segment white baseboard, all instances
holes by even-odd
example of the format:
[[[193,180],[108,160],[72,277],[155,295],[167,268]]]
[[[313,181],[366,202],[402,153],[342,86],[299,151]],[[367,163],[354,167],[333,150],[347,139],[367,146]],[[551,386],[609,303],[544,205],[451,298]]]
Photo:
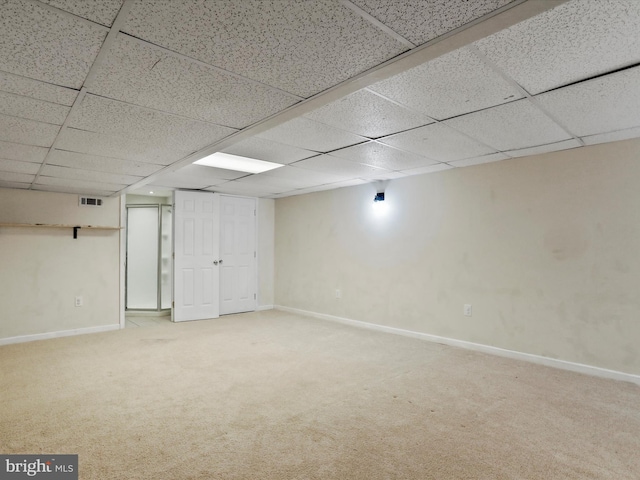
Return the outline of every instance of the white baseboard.
[[[115,324],[111,325],[107,325],[103,326],[82,328],[62,331],[44,333],[11,337],[0,339],[0,346],[3,345],[28,342],[38,340],[42,340],[70,336],[93,333],[97,333],[121,329],[120,324]]]
[[[340,323],[366,329],[410,337],[495,355],[519,360],[599,377],[630,382],[640,385],[640,375],[636,375],[557,359],[531,354],[460,340],[407,330],[355,320],[288,307],[276,305],[274,309]]]
[[[256,311],[263,311],[270,310],[274,309],[274,305],[261,305],[256,308]]]

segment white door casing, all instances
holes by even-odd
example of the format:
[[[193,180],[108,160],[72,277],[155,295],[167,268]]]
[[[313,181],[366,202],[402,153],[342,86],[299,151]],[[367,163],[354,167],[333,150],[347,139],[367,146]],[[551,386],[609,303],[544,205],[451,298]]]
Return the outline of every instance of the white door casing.
[[[220,257],[222,261],[220,265],[220,315],[227,314],[254,311],[257,305],[256,294],[256,199],[252,198],[220,195]]]
[[[220,232],[219,209],[219,195],[207,192],[174,191],[174,202],[174,303],[172,311],[172,318],[174,322],[215,318],[219,317],[219,246]]]

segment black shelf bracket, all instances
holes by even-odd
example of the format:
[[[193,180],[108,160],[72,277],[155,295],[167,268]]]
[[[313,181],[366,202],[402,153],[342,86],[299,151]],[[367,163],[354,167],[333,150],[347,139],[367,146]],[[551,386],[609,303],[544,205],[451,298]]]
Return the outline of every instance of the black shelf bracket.
[[[73,229],[73,238],[76,239],[77,239],[77,233],[78,229],[82,228],[79,226],[74,226]]]

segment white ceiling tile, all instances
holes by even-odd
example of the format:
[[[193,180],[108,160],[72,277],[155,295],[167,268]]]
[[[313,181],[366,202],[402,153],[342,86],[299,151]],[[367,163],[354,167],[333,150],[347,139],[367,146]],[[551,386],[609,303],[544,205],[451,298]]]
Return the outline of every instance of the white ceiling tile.
[[[122,5],[124,0],[41,0],[41,1],[59,9],[67,11],[81,17],[107,26],[111,26],[117,15]]]
[[[163,166],[149,163],[139,162],[106,157],[59,150],[53,150],[47,159],[47,164],[93,171],[127,175],[132,175],[145,177],[163,168]]]
[[[0,178],[0,188],[17,189],[29,189],[31,185],[31,183],[18,182],[14,182],[4,181]]]
[[[440,163],[440,164],[424,167],[406,170],[402,173],[409,175],[415,175],[435,173],[438,172],[455,168],[454,166],[444,163]]]
[[[389,170],[402,170],[435,164],[438,162],[416,154],[398,149],[394,147],[377,142],[369,142],[367,143],[353,146],[331,152],[331,155],[355,162]]]
[[[612,132],[590,136],[582,137],[582,139],[586,145],[592,145],[609,142],[625,140],[640,137],[640,127]]]
[[[212,167],[202,165],[190,164],[174,172],[175,174],[187,177],[197,178],[220,179],[230,180],[242,177],[248,175],[248,173],[225,169]]]
[[[317,155],[317,152],[312,151],[280,143],[257,137],[251,137],[223,150],[226,153],[282,164],[287,164]]]
[[[381,174],[386,170],[353,162],[327,154],[300,161],[295,164],[296,167],[328,173],[347,178],[366,178],[371,175]]]
[[[25,0],[9,0],[4,2],[2,16],[0,16],[0,29],[4,41],[0,41],[0,70],[67,87],[80,88],[107,34],[107,28],[88,22]]]
[[[60,128],[59,126],[34,121],[5,115],[0,115],[0,141],[10,142],[45,147],[50,147],[53,143]]]
[[[23,118],[50,124],[62,125],[70,110],[70,107],[31,98],[10,93],[0,91],[0,114]]]
[[[32,186],[33,190],[65,193],[80,194],[91,195],[101,197],[105,197],[115,193],[115,190],[107,190],[76,185],[64,186],[41,184],[36,184]]]
[[[69,122],[70,127],[123,138],[138,139],[168,149],[193,152],[227,136],[235,132],[233,129],[150,110],[120,102],[88,94],[83,100],[79,109],[73,112]]]
[[[640,126],[640,66],[552,91],[535,97],[539,102],[571,131],[578,136],[586,136],[631,128]]]
[[[521,98],[521,94],[485,64],[473,53],[465,49],[460,49],[373,85],[369,88],[384,95],[389,98],[440,120],[501,104]]]
[[[331,173],[327,173],[310,170],[293,166],[286,166],[265,172],[263,175],[273,177],[281,178],[295,181],[301,184],[305,187],[309,186],[336,182],[344,180],[344,176],[335,175]]]
[[[14,160],[29,162],[42,162],[50,149],[47,148],[10,142],[0,141],[0,158]]]
[[[64,187],[69,187],[77,189],[96,190],[114,192],[124,188],[128,185],[122,184],[115,184],[104,182],[91,181],[74,179],[53,177],[43,175],[39,175],[37,183],[38,185],[42,185]]]
[[[501,151],[513,150],[552,143],[571,138],[569,134],[532,104],[529,100],[525,99],[447,120],[446,124]]]
[[[511,2],[513,0],[406,0],[400,1],[378,0],[352,0],[352,2],[381,22],[416,45],[420,45],[441,35],[483,16]]]
[[[518,157],[534,155],[580,147],[582,145],[575,139],[572,139],[550,144],[537,146],[523,149],[507,151],[505,153],[512,157]]]
[[[72,106],[79,91],[46,83],[24,77],[23,76],[15,75],[0,71],[0,90],[3,91],[33,98],[62,105]]]
[[[127,33],[219,67],[307,98],[397,55],[407,49],[400,42],[383,33],[351,10],[332,0],[301,1],[289,0],[267,0],[256,2],[221,0],[206,3],[198,1],[160,2],[153,0],[140,0],[134,4],[124,29]]]
[[[7,182],[26,183],[30,183],[35,179],[35,174],[31,174],[15,172],[0,171],[0,180]]]
[[[124,184],[128,185],[140,181],[144,177],[128,175],[102,172],[100,172],[46,164],[42,170],[41,175],[52,177],[62,178],[76,180],[83,180],[116,184]]]
[[[237,77],[174,55],[127,36],[120,34],[91,87],[92,93],[144,106],[236,128],[242,128],[271,115],[297,102],[296,98],[266,86]]]
[[[368,139],[306,118],[296,118],[258,135],[258,137],[277,142],[319,152],[326,152],[365,141]]]
[[[259,197],[281,193],[283,190],[279,188],[266,186],[258,184],[249,184],[236,181],[231,181],[226,183],[208,188],[206,190],[215,192],[239,195],[255,196]]]
[[[0,172],[9,172],[29,174],[36,174],[40,168],[41,164],[37,163],[18,161],[2,159],[0,157]]]
[[[205,181],[191,178],[177,178],[169,176],[164,176],[146,185],[148,187],[156,187],[163,188],[200,190],[213,184]]]
[[[476,165],[498,161],[503,160],[510,158],[509,156],[502,153],[496,153],[478,157],[460,160],[448,162],[451,166],[458,167],[463,167]]]
[[[396,171],[382,171],[384,172],[368,175],[365,180],[389,180],[403,177],[408,175],[404,173]]]
[[[107,135],[70,128],[66,128],[60,135],[56,144],[57,148],[74,152],[100,156],[104,156],[134,161],[138,161],[163,165],[167,165],[187,156],[189,152],[185,151],[177,151],[158,146],[153,142]]]
[[[432,119],[425,115],[409,110],[366,90],[361,90],[329,104],[306,115],[306,117],[329,125],[334,127],[367,137],[374,138],[394,133],[427,124],[434,123]]]
[[[636,0],[573,0],[565,3],[477,42],[477,47],[528,91],[534,94],[640,62],[640,3]]]
[[[276,177],[268,176],[264,174],[259,174],[255,175],[251,175],[237,180],[237,182],[249,185],[255,185],[260,188],[271,189],[278,192],[287,191],[310,186],[311,183],[288,178]]]
[[[434,124],[380,139],[380,142],[441,162],[445,162],[478,156],[495,152],[496,151],[454,130],[443,124]]]

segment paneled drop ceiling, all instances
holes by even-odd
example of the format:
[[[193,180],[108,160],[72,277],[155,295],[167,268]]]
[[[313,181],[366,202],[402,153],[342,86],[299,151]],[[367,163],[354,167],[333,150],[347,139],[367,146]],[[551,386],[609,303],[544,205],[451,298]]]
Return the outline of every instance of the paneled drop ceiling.
[[[640,136],[640,0],[167,0],[5,0],[0,3],[0,187],[89,194],[101,196],[189,189],[274,198],[439,171]],[[217,151],[278,163],[284,166],[258,175],[191,164],[195,161]]]

